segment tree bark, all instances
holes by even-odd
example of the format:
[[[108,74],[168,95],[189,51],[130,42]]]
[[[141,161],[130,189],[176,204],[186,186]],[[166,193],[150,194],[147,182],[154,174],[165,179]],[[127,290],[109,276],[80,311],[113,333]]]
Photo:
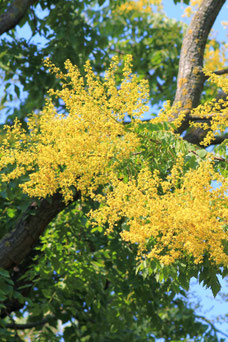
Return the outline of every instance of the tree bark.
[[[8,31],[16,26],[24,16],[26,13],[28,9],[36,0],[14,0],[12,4],[9,7],[7,11],[0,16],[0,35]]]
[[[40,236],[51,221],[54,217],[66,207],[61,195],[58,193],[53,196],[51,200],[43,199],[39,205],[35,202],[32,203],[25,212],[23,218],[18,222],[13,230],[4,237],[2,239],[0,242],[0,267],[7,269],[13,268],[15,265],[19,265],[20,263],[30,252],[39,239]],[[75,195],[75,201],[79,198],[80,194]]]
[[[173,105],[180,104],[180,109],[175,115],[176,118],[181,112],[186,114],[185,120],[179,130],[179,132],[183,132],[187,128],[191,109],[197,107],[199,104],[204,83],[206,79],[203,74],[202,70],[203,64],[204,52],[209,33],[219,12],[224,4],[226,0],[203,0],[198,10],[194,16],[185,35],[181,50],[178,74],[177,83],[177,88],[175,98]]]

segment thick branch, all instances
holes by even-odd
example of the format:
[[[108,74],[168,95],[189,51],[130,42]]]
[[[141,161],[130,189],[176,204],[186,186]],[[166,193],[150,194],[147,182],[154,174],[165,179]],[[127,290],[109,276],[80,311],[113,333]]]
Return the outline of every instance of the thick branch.
[[[181,112],[186,111],[186,119],[179,131],[182,132],[187,128],[188,122],[188,117],[191,109],[198,106],[205,79],[202,72],[204,51],[208,36],[212,26],[218,14],[225,2],[225,0],[203,0],[198,10],[194,16],[183,41],[180,58],[176,92],[174,104],[181,103]],[[178,116],[179,112],[175,115]]]
[[[228,133],[225,134],[220,136],[216,136],[212,142],[211,141],[211,145],[217,145],[221,144],[224,140],[228,139]]]
[[[30,252],[33,247],[37,242],[40,236],[53,218],[66,207],[60,194],[55,194],[51,200],[43,199],[39,205],[35,202],[31,204],[24,214],[23,218],[17,223],[15,229],[5,236],[0,242],[0,267],[5,269],[9,269],[20,263]],[[75,195],[75,201],[79,198],[80,194]]]
[[[199,127],[193,127],[193,128],[189,130],[187,134],[183,137],[183,139],[193,144],[203,147],[204,145],[201,144],[207,133],[207,131]],[[226,134],[219,136],[215,136],[213,140],[210,143],[210,145],[217,145],[221,144],[224,140],[228,139],[228,134]],[[207,147],[208,145],[204,146]]]
[[[36,0],[14,0],[5,13],[3,13],[0,17],[0,35],[6,32],[15,27],[24,16],[25,15],[27,10]]]

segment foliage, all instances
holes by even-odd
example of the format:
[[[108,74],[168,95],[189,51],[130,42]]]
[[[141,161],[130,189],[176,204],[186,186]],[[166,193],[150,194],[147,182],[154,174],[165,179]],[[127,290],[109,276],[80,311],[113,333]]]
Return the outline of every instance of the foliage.
[[[164,13],[161,6],[161,1],[132,1],[124,3],[117,7],[112,12],[112,20],[107,24],[107,20],[102,20],[98,27],[102,35],[108,35],[109,39],[109,44],[107,48],[107,53],[108,57],[115,55],[121,57],[130,53],[133,57],[133,72],[138,74],[141,78],[145,78],[149,81],[150,91],[150,103],[161,107],[161,102],[173,99],[175,92],[175,80],[177,75],[179,58],[179,53],[183,37],[183,33],[184,25],[174,20],[167,17]],[[102,11],[104,18],[109,17],[110,8],[104,8]],[[93,17],[96,22],[99,22],[100,13]],[[93,67],[97,68],[96,62]],[[155,4],[158,8],[155,10]],[[109,62],[105,60],[106,65]]]
[[[61,337],[66,341],[85,341],[90,340],[109,341],[153,341],[157,338],[167,336],[174,341],[184,338],[188,333],[191,341],[195,341],[195,336],[205,336],[208,332],[208,326],[196,321],[193,310],[184,305],[183,301],[174,297],[179,290],[180,279],[168,276],[160,272],[160,278],[154,271],[153,265],[147,264],[146,268],[139,270],[136,275],[137,262],[135,255],[136,250],[134,246],[122,243],[117,229],[114,234],[106,236],[100,227],[91,227],[84,213],[88,212],[93,205],[92,201],[85,203],[78,203],[61,214],[50,226],[42,240],[42,245],[38,248],[37,265],[30,269],[26,277],[33,280],[34,285],[23,311],[31,313],[28,319],[29,323],[39,321],[48,315],[51,317],[48,326],[40,331],[31,331],[30,338],[40,341],[47,339],[53,341],[60,341]],[[62,324],[66,324],[62,334],[56,336],[57,320],[61,320]],[[151,272],[151,276],[146,276],[145,271]],[[11,333],[12,342],[15,336]],[[11,341],[9,335],[7,341]]]
[[[130,13],[122,11],[123,1],[112,1],[101,9],[92,1],[65,1],[64,3],[60,0],[53,2],[44,0],[39,2],[37,10],[32,10],[20,24],[20,28],[26,23],[29,27],[27,31],[32,33],[30,39],[21,38],[14,30],[2,39],[0,48],[1,60],[1,67],[4,73],[4,81],[5,95],[2,99],[2,104],[7,110],[8,122],[12,123],[15,118],[23,121],[27,114],[35,110],[41,110],[44,104],[47,91],[51,88],[57,89],[58,80],[46,72],[42,60],[48,57],[62,69],[67,58],[71,60],[72,64],[77,65],[82,73],[84,63],[89,57],[98,73],[103,72],[109,63],[110,56],[118,54],[123,55],[132,53],[134,62],[134,70],[144,78],[148,78],[150,84],[151,100],[153,104],[173,98],[175,90],[175,79],[178,68],[178,54],[181,46],[182,36],[182,28],[181,24],[164,16],[161,12],[157,13],[152,8],[142,15],[135,6]],[[23,99],[18,107],[12,106],[12,101],[14,97]],[[36,42],[36,36],[40,37],[40,43]]]
[[[193,112],[193,116],[204,117],[211,117],[210,126],[206,123],[200,124],[198,123],[194,125],[197,127],[203,127],[204,129],[209,131],[205,138],[201,143],[205,145],[209,145],[218,131],[225,132],[227,128],[228,124],[228,118],[227,114],[228,102],[226,98],[224,99],[219,99],[219,101],[213,99],[207,102],[203,105],[198,106]],[[217,84],[217,85],[226,95],[228,92],[228,80],[226,76],[222,76],[218,77],[218,76],[209,71],[205,70],[205,75],[209,76],[209,80],[210,80]],[[227,140],[223,143],[227,146]]]

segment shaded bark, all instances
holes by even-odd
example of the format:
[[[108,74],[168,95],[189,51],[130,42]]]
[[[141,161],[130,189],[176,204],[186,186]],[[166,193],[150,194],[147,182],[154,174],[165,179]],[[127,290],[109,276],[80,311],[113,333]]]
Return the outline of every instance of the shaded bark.
[[[39,203],[33,202],[26,210],[21,220],[15,224],[15,228],[0,240],[0,267],[10,270],[11,278],[14,283],[14,288],[18,291],[25,297],[28,295],[33,284],[30,280],[21,278],[34,264],[34,258],[39,252],[33,248],[38,245],[40,237],[50,222],[63,210],[67,207],[61,195],[57,193],[50,199],[44,199]],[[12,300],[8,300],[4,303],[5,308],[1,310],[0,316],[2,319],[11,314],[11,312],[15,312],[23,308],[24,304],[17,300],[13,299]],[[75,201],[80,198],[80,193],[77,193],[74,198]],[[21,286],[24,289],[20,290]]]
[[[16,26],[24,16],[26,13],[28,9],[36,0],[14,0],[5,13],[3,13],[0,17],[0,35],[8,31]]]
[[[34,201],[25,212],[23,217],[15,226],[15,228],[0,241],[0,267],[5,269],[9,269],[20,263],[30,252],[33,247],[37,242],[40,236],[51,221],[60,212],[66,207],[61,195],[58,193],[53,196],[51,200],[44,199],[38,204]],[[79,194],[75,195],[75,200],[79,199]]]
[[[24,297],[28,296],[29,293],[33,285],[33,281],[24,277],[25,273],[31,268],[35,266],[37,262],[37,258],[34,262],[34,257],[38,255],[39,251],[35,249],[31,249],[30,253],[29,253],[20,265],[14,266],[10,271],[10,275],[12,280],[14,284],[14,290],[18,292]],[[13,298],[8,299],[3,303],[5,307],[0,310],[0,318],[2,319],[8,316],[13,312],[16,312],[24,307],[24,303],[23,303],[17,299]],[[38,244],[37,242],[36,247]]]

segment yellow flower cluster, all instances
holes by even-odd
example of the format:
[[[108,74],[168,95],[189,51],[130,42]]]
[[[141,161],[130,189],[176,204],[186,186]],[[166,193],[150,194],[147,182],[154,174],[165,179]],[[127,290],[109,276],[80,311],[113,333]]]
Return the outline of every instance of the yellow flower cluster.
[[[228,265],[228,256],[224,252],[222,243],[227,237],[224,231],[224,223],[227,223],[228,213],[226,192],[228,188],[228,182],[213,170],[213,164],[208,160],[202,162],[197,169],[183,173],[184,158],[181,154],[166,180],[161,179],[157,170],[151,172],[148,167],[143,168],[136,179],[132,178],[127,182],[113,178],[111,185],[113,190],[108,192],[103,198],[103,205],[96,211],[90,213],[92,219],[96,220],[96,224],[101,225],[108,223],[109,231],[113,230],[120,219],[125,218],[128,226],[122,231],[121,236],[124,240],[139,245],[139,255],[143,254],[150,258],[156,258],[163,264],[168,265],[183,257],[189,256],[194,258],[195,263],[202,262],[204,255],[208,254],[213,263]],[[211,186],[211,180],[223,181],[222,185],[216,189]],[[148,249],[148,242],[152,248]],[[99,196],[99,202],[103,197]],[[163,193],[161,196],[161,188]]]
[[[187,111],[191,110],[191,115],[193,117],[210,119],[208,124],[205,119],[205,123],[192,122],[191,125],[197,127],[207,130],[206,138],[200,143],[205,146],[210,145],[214,138],[218,133],[221,134],[225,132],[228,126],[228,96],[218,100],[215,98],[200,105],[192,110],[192,105],[191,100],[185,104],[186,112],[185,109],[180,110],[181,106],[181,102],[171,106],[170,100],[165,103],[162,109],[157,117],[153,119],[153,123],[166,122],[172,122],[173,126],[172,130],[176,130],[180,126],[184,119]],[[219,75],[219,76],[205,68],[203,73],[210,78],[208,80],[212,82],[216,87],[221,89],[226,94],[228,94],[228,79],[227,75]],[[183,86],[187,81],[186,79],[181,79],[179,85],[179,86]]]
[[[226,64],[228,60],[226,55],[227,49],[227,44],[221,47],[218,44],[215,39],[213,39],[206,45],[204,57],[205,67],[208,70],[214,72],[212,71],[223,69]]]
[[[118,7],[116,11],[119,13],[123,14],[124,13],[128,13],[132,11],[136,11],[140,13],[141,14],[149,14],[153,12],[152,10],[152,6],[156,6],[157,9],[160,10],[162,9],[162,0],[132,0],[123,3],[119,6]]]
[[[183,16],[190,17],[193,15],[201,4],[203,0],[190,0],[190,2],[189,6],[185,9],[184,14]]]
[[[194,116],[204,118],[210,118],[210,123],[193,123],[193,125],[197,127],[201,127],[206,130],[209,130],[205,138],[202,142],[203,145],[209,145],[213,140],[216,134],[225,132],[228,126],[228,96],[224,99],[214,99],[203,104],[194,109],[191,114]],[[227,75],[221,75],[219,76],[214,73],[210,72],[211,71],[204,70],[205,75],[209,76],[209,80],[216,84],[220,88],[222,89],[225,94],[228,94],[228,80]]]
[[[175,105],[171,105],[171,103],[170,101],[166,101],[168,102],[164,103],[163,107],[160,111],[158,115],[158,116],[153,119],[153,123],[157,124],[158,123],[168,122],[172,122],[173,126],[174,127],[170,127],[170,130],[174,132],[179,127],[180,127],[186,115],[185,110],[180,111],[180,109],[181,103],[176,103]]]
[[[83,80],[77,67],[73,66],[70,61],[66,61],[65,66],[68,71],[64,74],[48,60],[44,64],[63,81],[62,89],[55,91],[50,89],[49,94],[60,99],[65,103],[67,114],[58,114],[52,100],[48,99],[41,115],[30,117],[28,123],[29,134],[25,133],[18,121],[11,127],[6,128],[6,135],[0,150],[2,157],[0,161],[0,170],[8,167],[2,177],[2,181],[8,181],[26,175],[30,178],[20,185],[24,192],[31,196],[42,198],[54,194],[57,190],[62,193],[66,202],[72,199],[73,194],[72,186],[84,193],[92,192],[100,185],[106,183],[110,176],[110,169],[114,169],[116,164],[120,161],[127,158],[137,147],[139,140],[131,128],[127,127],[121,123],[126,115],[130,117],[138,118],[148,109],[145,103],[148,95],[148,85],[146,81],[139,81],[131,72],[131,56],[126,56],[123,68],[123,80],[118,90],[116,86],[115,75],[119,62],[118,58],[113,58],[111,65],[103,81],[93,73],[89,61],[85,65],[86,76]]]
[[[45,63],[50,70],[55,73],[62,83],[62,90],[50,90],[46,105],[41,114],[31,116],[28,121],[28,131],[24,130],[17,120],[12,127],[6,127],[6,133],[0,148],[0,168],[3,181],[10,181],[20,177],[22,190],[32,197],[44,198],[58,192],[62,193],[66,202],[72,199],[75,189],[81,192],[82,197],[89,196],[100,203],[99,210],[90,213],[91,221],[97,225],[107,225],[110,232],[122,218],[126,221],[121,236],[126,241],[138,244],[140,253],[159,260],[164,264],[169,264],[182,257],[193,257],[196,263],[200,263],[206,254],[217,264],[227,265],[228,258],[223,249],[222,241],[226,240],[224,227],[227,222],[228,214],[226,193],[228,182],[213,169],[213,163],[208,160],[204,161],[196,168],[185,172],[184,156],[180,155],[166,177],[161,177],[159,171],[151,169],[151,160],[140,152],[143,136],[137,133],[139,119],[144,112],[148,110],[146,104],[148,97],[148,82],[139,80],[132,73],[130,56],[126,56],[123,67],[115,56],[103,80],[94,74],[89,61],[85,65],[85,78],[82,77],[77,67],[73,66],[69,60],[64,63],[67,71],[65,74],[47,59]],[[221,118],[215,122],[213,129],[220,128],[227,123],[223,109],[228,107],[223,102]],[[168,103],[163,113],[158,120],[167,121],[167,117],[172,116],[175,110]],[[211,74],[211,78],[227,92],[228,85],[224,78]],[[66,113],[61,115],[53,103],[53,97],[65,103]],[[134,164],[135,172],[127,172],[127,177],[119,176],[130,164]],[[119,78],[119,68],[122,68],[122,81],[116,86],[116,74]],[[131,125],[124,125],[123,121],[126,116],[133,118]],[[221,186],[215,189],[210,185],[213,180],[220,182]],[[196,114],[205,114],[207,107],[202,107]],[[139,154],[142,161],[137,162]],[[159,160],[160,156],[153,156]]]

